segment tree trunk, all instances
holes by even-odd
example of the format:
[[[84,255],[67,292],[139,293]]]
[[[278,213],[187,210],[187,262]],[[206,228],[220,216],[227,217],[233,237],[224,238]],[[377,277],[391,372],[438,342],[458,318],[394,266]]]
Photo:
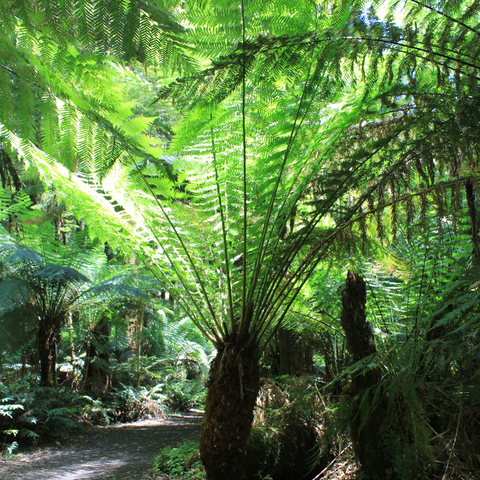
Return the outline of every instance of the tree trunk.
[[[52,386],[52,381],[55,383],[57,349],[57,344],[59,340],[59,335],[60,331],[56,321],[48,318],[42,318],[39,323],[38,340],[38,351],[41,367],[40,372],[41,374],[40,385],[50,387]]]
[[[380,400],[380,404],[374,409],[361,428],[363,413],[359,412],[361,395],[369,394],[366,391],[380,382],[380,372],[376,369],[371,369],[352,378],[352,389],[351,396],[357,398],[354,408],[354,416],[350,421],[350,428],[355,454],[362,466],[362,470],[370,480],[382,480],[388,477],[386,471],[391,466],[384,454],[385,449],[382,443],[381,428],[384,420],[385,404],[385,399]],[[366,319],[365,307],[366,303],[366,285],[362,278],[356,274],[348,271],[345,289],[342,295],[342,304],[341,323],[346,336],[347,347],[353,358],[354,363],[376,352],[376,348],[373,333]]]
[[[76,384],[76,373],[75,358],[75,354],[73,338],[73,331],[72,314],[70,310],[67,315],[67,321],[69,336],[69,342],[71,359],[72,373],[72,386]]]
[[[0,159],[2,164],[3,164],[0,168],[2,180],[2,187],[6,189],[7,183],[7,177],[6,173],[7,171],[11,179],[10,185],[13,182],[16,192],[20,191],[22,187],[22,183],[11,158],[5,150],[0,150]]]
[[[231,341],[227,339],[218,349],[217,354],[211,365],[204,419],[202,429],[200,445],[200,453],[209,480],[239,480],[242,474],[253,417],[253,412],[259,389],[259,369],[257,356],[245,346],[245,342],[237,341]]]
[[[109,363],[109,357],[105,350],[105,344],[107,343],[109,335],[109,328],[106,322],[101,323],[90,330],[90,340],[87,345],[86,352],[87,353],[83,374],[82,389],[96,387],[103,391],[106,389],[109,382],[108,373],[104,366]],[[97,357],[102,362],[97,363],[96,361]]]
[[[144,313],[144,307],[143,300],[141,300],[141,313],[137,326],[138,331],[137,344],[137,388],[141,387],[140,386],[141,374],[140,365],[141,367],[141,348],[142,332]]]
[[[478,232],[478,228],[476,220],[475,194],[474,190],[474,186],[470,178],[465,181],[465,186],[467,203],[471,222],[471,231],[473,247],[473,260],[474,266],[478,268],[480,265],[480,249]]]

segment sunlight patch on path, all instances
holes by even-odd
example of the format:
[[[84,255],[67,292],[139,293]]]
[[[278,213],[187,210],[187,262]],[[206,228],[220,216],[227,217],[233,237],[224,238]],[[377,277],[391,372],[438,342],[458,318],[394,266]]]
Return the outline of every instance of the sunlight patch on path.
[[[68,467],[57,467],[57,472],[53,474],[50,469],[43,470],[41,469],[37,469],[29,473],[25,473],[20,476],[17,475],[14,477],[26,480],[48,480],[81,480],[96,479],[101,477],[105,478],[105,470],[112,472],[119,468],[124,466],[126,462],[118,460],[111,460],[107,461],[93,461],[76,464],[75,465],[69,464]]]

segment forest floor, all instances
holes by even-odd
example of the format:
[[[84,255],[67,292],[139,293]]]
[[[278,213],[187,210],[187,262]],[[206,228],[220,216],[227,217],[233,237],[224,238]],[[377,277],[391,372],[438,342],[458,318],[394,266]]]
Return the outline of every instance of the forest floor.
[[[160,453],[163,448],[185,440],[199,440],[200,434],[201,416],[185,416],[154,420],[144,420],[133,423],[91,428],[82,434],[49,446],[25,451],[8,459],[0,458],[0,480],[22,479],[27,480],[145,480],[152,478],[149,472],[152,467],[153,456]]]

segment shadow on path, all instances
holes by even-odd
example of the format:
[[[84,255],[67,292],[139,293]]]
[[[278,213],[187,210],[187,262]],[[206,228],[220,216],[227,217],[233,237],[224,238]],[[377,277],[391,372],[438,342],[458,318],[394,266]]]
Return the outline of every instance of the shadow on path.
[[[17,459],[0,460],[0,479],[5,480],[21,479],[30,480],[91,480],[98,479],[113,480],[148,479],[154,455],[159,454],[162,448],[186,440],[199,440],[200,436],[201,417],[191,417],[183,418],[170,417],[164,420],[147,420],[134,423],[94,428],[83,435],[67,440],[61,447],[45,448],[24,455]]]

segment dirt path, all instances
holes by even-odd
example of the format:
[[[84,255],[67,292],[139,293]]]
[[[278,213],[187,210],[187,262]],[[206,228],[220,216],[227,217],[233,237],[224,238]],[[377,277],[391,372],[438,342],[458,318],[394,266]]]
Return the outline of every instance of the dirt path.
[[[0,480],[22,479],[29,480],[100,480],[137,480],[150,478],[149,471],[152,466],[153,455],[158,454],[163,447],[190,439],[195,440],[200,438],[201,417],[180,418],[171,417],[164,420],[149,420],[128,424],[104,427],[96,427],[82,435],[62,442],[60,446],[42,448],[10,460],[0,459]]]

